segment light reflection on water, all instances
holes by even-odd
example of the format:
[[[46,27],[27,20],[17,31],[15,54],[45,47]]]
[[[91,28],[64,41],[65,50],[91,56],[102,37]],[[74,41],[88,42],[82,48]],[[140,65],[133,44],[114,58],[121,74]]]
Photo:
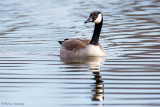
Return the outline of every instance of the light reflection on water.
[[[137,106],[142,107],[147,107],[160,106],[160,48],[159,50],[160,44],[160,2],[157,0],[152,0],[148,1],[144,0],[126,0],[122,1],[118,0],[106,1],[107,0],[94,1],[68,0],[70,1],[38,0],[33,1],[31,0],[5,0],[0,2],[0,25],[1,23],[0,32],[0,106],[14,106],[15,103],[22,103],[27,107],[47,107],[82,106],[86,107],[101,106],[124,107],[133,107]],[[59,56],[59,52],[60,46],[57,41],[67,38],[91,38],[93,28],[93,24],[84,25],[84,22],[92,10],[101,10],[104,16],[104,24],[100,38],[100,42],[108,55],[104,58],[74,59],[61,59]]]

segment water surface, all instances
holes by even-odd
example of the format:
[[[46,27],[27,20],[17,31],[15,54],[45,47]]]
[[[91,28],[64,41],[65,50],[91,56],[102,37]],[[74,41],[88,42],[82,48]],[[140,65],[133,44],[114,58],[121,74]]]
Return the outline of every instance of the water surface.
[[[75,106],[84,107],[104,106],[115,107],[160,107],[160,24],[160,2],[157,0],[126,0],[122,1],[118,0],[105,0],[95,1],[69,0],[65,1],[59,0],[58,1],[52,0],[4,0],[0,2],[0,54],[0,107],[13,106],[38,107],[77,107]],[[103,13],[104,19],[104,24],[100,38],[100,42],[107,54],[107,56],[103,58],[92,58],[84,60],[78,59],[61,59],[59,56],[59,52],[60,46],[57,41],[67,38],[84,38],[91,39],[94,24],[83,24],[92,10],[99,10]]]

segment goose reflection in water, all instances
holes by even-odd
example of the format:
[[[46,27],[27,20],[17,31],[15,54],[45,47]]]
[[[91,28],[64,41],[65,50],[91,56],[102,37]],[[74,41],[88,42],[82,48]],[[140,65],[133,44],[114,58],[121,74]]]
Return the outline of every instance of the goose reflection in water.
[[[92,90],[92,101],[103,101],[104,99],[104,88],[103,81],[100,75],[100,67],[101,63],[105,61],[104,57],[89,57],[87,58],[74,58],[76,59],[72,58],[61,58],[61,61],[65,63],[65,64],[74,65],[88,65],[90,72],[92,72],[94,77],[93,80],[95,80],[95,82],[92,86],[91,84]]]
[[[95,80],[95,84],[93,86],[93,91],[92,89],[93,93],[92,101],[103,101],[104,99],[104,95],[103,97],[104,91],[103,86],[104,88],[103,81],[101,78],[100,73],[100,67],[98,66],[92,66],[91,68],[90,66],[90,71],[92,71],[94,76],[93,80],[94,79]]]

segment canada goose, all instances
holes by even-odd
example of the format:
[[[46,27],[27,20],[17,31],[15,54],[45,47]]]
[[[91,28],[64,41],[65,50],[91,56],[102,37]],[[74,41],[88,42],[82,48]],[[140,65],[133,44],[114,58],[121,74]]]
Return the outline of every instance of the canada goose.
[[[81,57],[98,56],[106,56],[106,55],[102,47],[99,43],[99,38],[103,22],[103,17],[101,12],[99,11],[93,11],[92,13],[91,11],[89,18],[83,23],[94,22],[95,24],[93,35],[91,40],[81,39],[66,39],[63,41],[58,41],[62,46],[61,45],[60,53],[60,57]]]

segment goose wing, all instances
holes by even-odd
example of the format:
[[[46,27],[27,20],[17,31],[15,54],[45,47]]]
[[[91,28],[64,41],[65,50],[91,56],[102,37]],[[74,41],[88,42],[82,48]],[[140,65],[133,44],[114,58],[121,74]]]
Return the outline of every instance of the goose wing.
[[[80,39],[65,39],[62,43],[62,48],[69,51],[75,51],[86,48],[89,44],[90,42],[90,40]]]

